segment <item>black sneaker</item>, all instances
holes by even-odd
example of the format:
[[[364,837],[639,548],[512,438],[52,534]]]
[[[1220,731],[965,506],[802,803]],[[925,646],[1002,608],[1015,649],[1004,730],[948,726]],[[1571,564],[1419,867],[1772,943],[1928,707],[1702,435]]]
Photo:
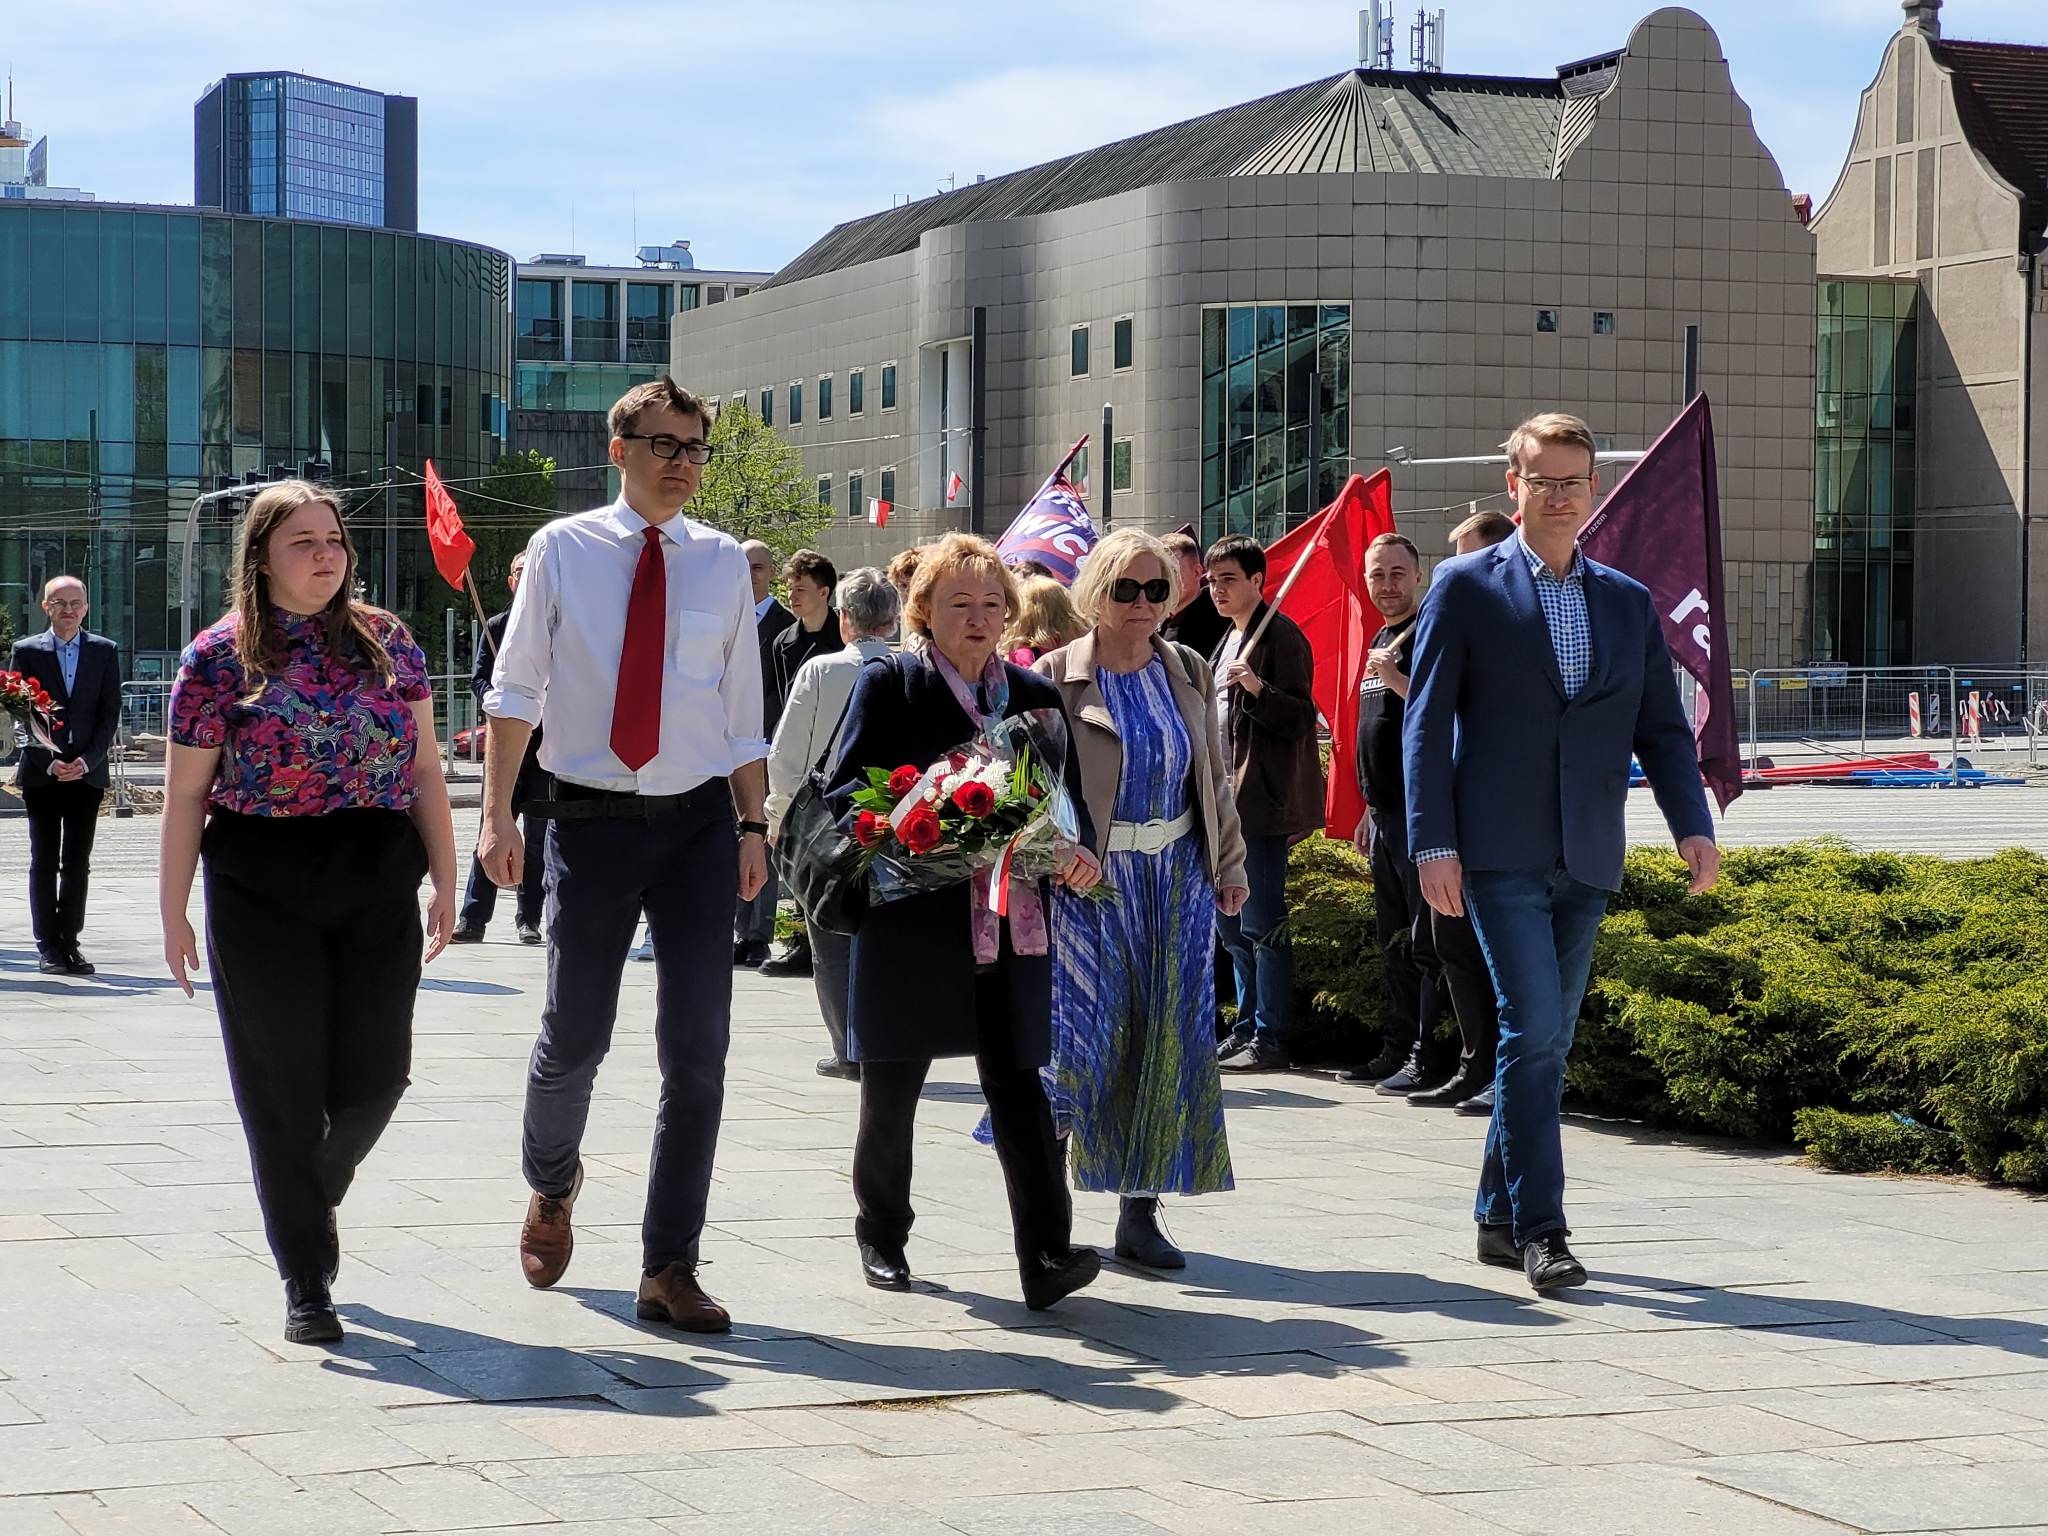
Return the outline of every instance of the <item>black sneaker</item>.
[[[1285,1048],[1268,1040],[1255,1039],[1249,1046],[1218,1063],[1223,1071],[1238,1072],[1277,1071],[1290,1070],[1294,1064]]]
[[[462,944],[479,943],[484,939],[484,925],[466,920],[459,920],[449,938],[450,944]]]
[[[1404,1096],[1429,1086],[1435,1075],[1426,1064],[1420,1050],[1412,1053],[1400,1071],[1378,1084],[1376,1091],[1384,1096]]]
[[[1217,1047],[1217,1056],[1220,1061],[1236,1055],[1250,1048],[1255,1036],[1251,1026],[1239,1025],[1229,1034],[1218,1040]]]
[[[1564,1231],[1553,1231],[1531,1239],[1522,1251],[1523,1268],[1531,1286],[1539,1292],[1583,1285],[1588,1277],[1585,1267],[1570,1251]]]
[[[537,924],[521,922],[516,925],[516,934],[519,942],[524,945],[537,946],[543,943],[543,936]]]
[[[1341,1070],[1335,1075],[1338,1082],[1355,1085],[1373,1085],[1393,1076],[1402,1069],[1405,1058],[1401,1053],[1383,1048],[1370,1063]]]
[[[333,1308],[328,1286],[322,1278],[314,1277],[286,1282],[287,1319],[284,1334],[287,1342],[302,1344],[337,1343],[343,1338],[342,1326]]]
[[[1100,1255],[1091,1248],[1075,1247],[1062,1254],[1040,1254],[1021,1269],[1021,1277],[1025,1304],[1032,1311],[1045,1311],[1065,1297],[1093,1282],[1099,1274],[1101,1266]]]
[[[74,944],[64,952],[64,968],[67,975],[88,977],[96,974],[96,968]]]
[[[38,959],[38,971],[43,974],[68,974],[68,964],[64,957],[56,953],[48,951],[40,951]]]

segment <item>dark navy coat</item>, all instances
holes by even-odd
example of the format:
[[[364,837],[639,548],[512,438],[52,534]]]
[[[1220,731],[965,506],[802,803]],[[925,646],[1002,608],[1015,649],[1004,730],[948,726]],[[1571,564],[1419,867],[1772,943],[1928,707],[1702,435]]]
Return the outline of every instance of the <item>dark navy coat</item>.
[[[964,883],[870,907],[853,939],[847,1021],[850,1058],[857,1061],[915,1060],[975,1054],[982,1045],[981,1024],[1006,1041],[1008,1058],[992,1065],[1043,1066],[1050,1060],[1051,957],[1012,955],[1006,941],[996,971],[977,988],[968,887]],[[870,767],[926,766],[974,737],[974,726],[933,665],[906,651],[869,662],[856,682],[830,778],[830,802],[843,815]],[[1009,689],[1007,716],[1038,708],[1063,709],[1058,689],[1042,677],[1005,662]],[[1093,831],[1080,795],[1076,765],[1069,759],[1067,775],[1081,820],[1082,843],[1093,846]],[[978,1020],[977,1000],[1004,1009],[1004,1020]],[[1041,888],[1050,918],[1050,890]]]
[[[1417,853],[1443,847],[1459,853],[1465,869],[1546,874],[1560,865],[1584,885],[1618,890],[1626,844],[1625,815],[1631,753],[1639,760],[1674,838],[1713,835],[1692,732],[1685,718],[1658,615],[1642,583],[1588,558],[1584,583],[1593,656],[1585,685],[1568,701],[1523,543],[1517,538],[1440,565],[1420,605],[1403,739],[1409,847]]]

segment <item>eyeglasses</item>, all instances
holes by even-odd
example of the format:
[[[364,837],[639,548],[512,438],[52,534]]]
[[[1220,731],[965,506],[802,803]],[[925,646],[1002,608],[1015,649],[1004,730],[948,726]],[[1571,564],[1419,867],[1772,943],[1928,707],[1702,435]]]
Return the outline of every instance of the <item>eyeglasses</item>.
[[[1110,590],[1111,599],[1120,604],[1130,604],[1136,602],[1141,595],[1149,602],[1155,605],[1162,605],[1171,597],[1172,585],[1170,579],[1162,578],[1141,582],[1134,578],[1122,577],[1114,581]]]
[[[75,599],[51,598],[44,601],[47,608],[69,611],[73,609],[84,610],[87,606],[87,600],[83,598]]]
[[[699,441],[686,442],[667,434],[620,433],[620,437],[626,440],[645,441],[655,457],[664,460],[673,460],[680,456],[686,456],[688,462],[697,465],[707,464],[714,456],[716,451],[710,444]]]
[[[1594,479],[1590,476],[1579,476],[1556,478],[1537,476],[1527,476],[1518,474],[1516,478],[1531,495],[1539,499],[1546,499],[1560,493],[1568,497],[1574,497],[1590,489]]]

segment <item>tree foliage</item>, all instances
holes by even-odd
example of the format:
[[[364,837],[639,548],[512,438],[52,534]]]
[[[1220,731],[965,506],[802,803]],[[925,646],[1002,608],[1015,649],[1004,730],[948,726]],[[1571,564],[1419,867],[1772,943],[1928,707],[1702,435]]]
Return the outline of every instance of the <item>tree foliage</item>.
[[[500,455],[470,496],[460,487],[454,493],[463,510],[466,530],[478,546],[471,567],[487,613],[504,606],[510,560],[524,548],[535,530],[556,515],[555,459],[532,450]]]
[[[709,438],[715,453],[686,512],[740,540],[759,539],[775,551],[778,562],[812,542],[831,521],[831,508],[820,506],[799,453],[743,402],[734,401],[720,411]]]

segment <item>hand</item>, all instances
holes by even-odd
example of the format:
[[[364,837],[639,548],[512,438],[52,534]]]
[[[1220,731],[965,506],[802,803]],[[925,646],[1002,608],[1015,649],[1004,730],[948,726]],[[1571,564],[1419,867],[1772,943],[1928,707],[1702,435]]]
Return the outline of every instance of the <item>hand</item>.
[[[1221,915],[1229,917],[1238,916],[1249,896],[1248,888],[1244,886],[1223,886],[1217,890],[1217,909]]]
[[[525,852],[516,818],[509,812],[487,814],[482,828],[476,856],[489,880],[500,889],[518,888],[523,877]]]
[[[1401,674],[1398,664],[1398,652],[1396,648],[1388,647],[1370,650],[1366,659],[1366,667],[1384,683],[1390,683]]]
[[[1370,859],[1372,840],[1372,828],[1370,812],[1362,816],[1351,839],[1355,851],[1363,858]]]
[[[1057,873],[1056,878],[1069,889],[1083,894],[1100,882],[1102,869],[1094,856],[1085,848],[1075,847]]]
[[[756,833],[743,833],[740,837],[738,859],[738,894],[742,902],[752,901],[767,884],[768,871],[765,839]]]
[[[1689,894],[1701,894],[1717,884],[1721,856],[1718,847],[1710,837],[1694,835],[1681,840],[1676,847],[1690,870]]]
[[[1434,911],[1448,917],[1461,917],[1466,912],[1462,892],[1462,860],[1453,855],[1424,862],[1418,866],[1420,888],[1425,900]]]
[[[82,777],[86,770],[83,760],[59,760],[52,763],[49,769],[50,776],[60,782],[72,782]]]
[[[164,957],[167,967],[188,998],[195,995],[189,973],[197,970],[199,963],[196,938],[188,918],[180,916],[164,918]]]
[[[425,963],[430,963],[446,948],[452,934],[455,922],[456,898],[452,882],[444,886],[437,882],[427,908]]]
[[[1234,659],[1224,667],[1219,680],[1225,686],[1238,686],[1255,698],[1263,692],[1265,685],[1243,659]]]

